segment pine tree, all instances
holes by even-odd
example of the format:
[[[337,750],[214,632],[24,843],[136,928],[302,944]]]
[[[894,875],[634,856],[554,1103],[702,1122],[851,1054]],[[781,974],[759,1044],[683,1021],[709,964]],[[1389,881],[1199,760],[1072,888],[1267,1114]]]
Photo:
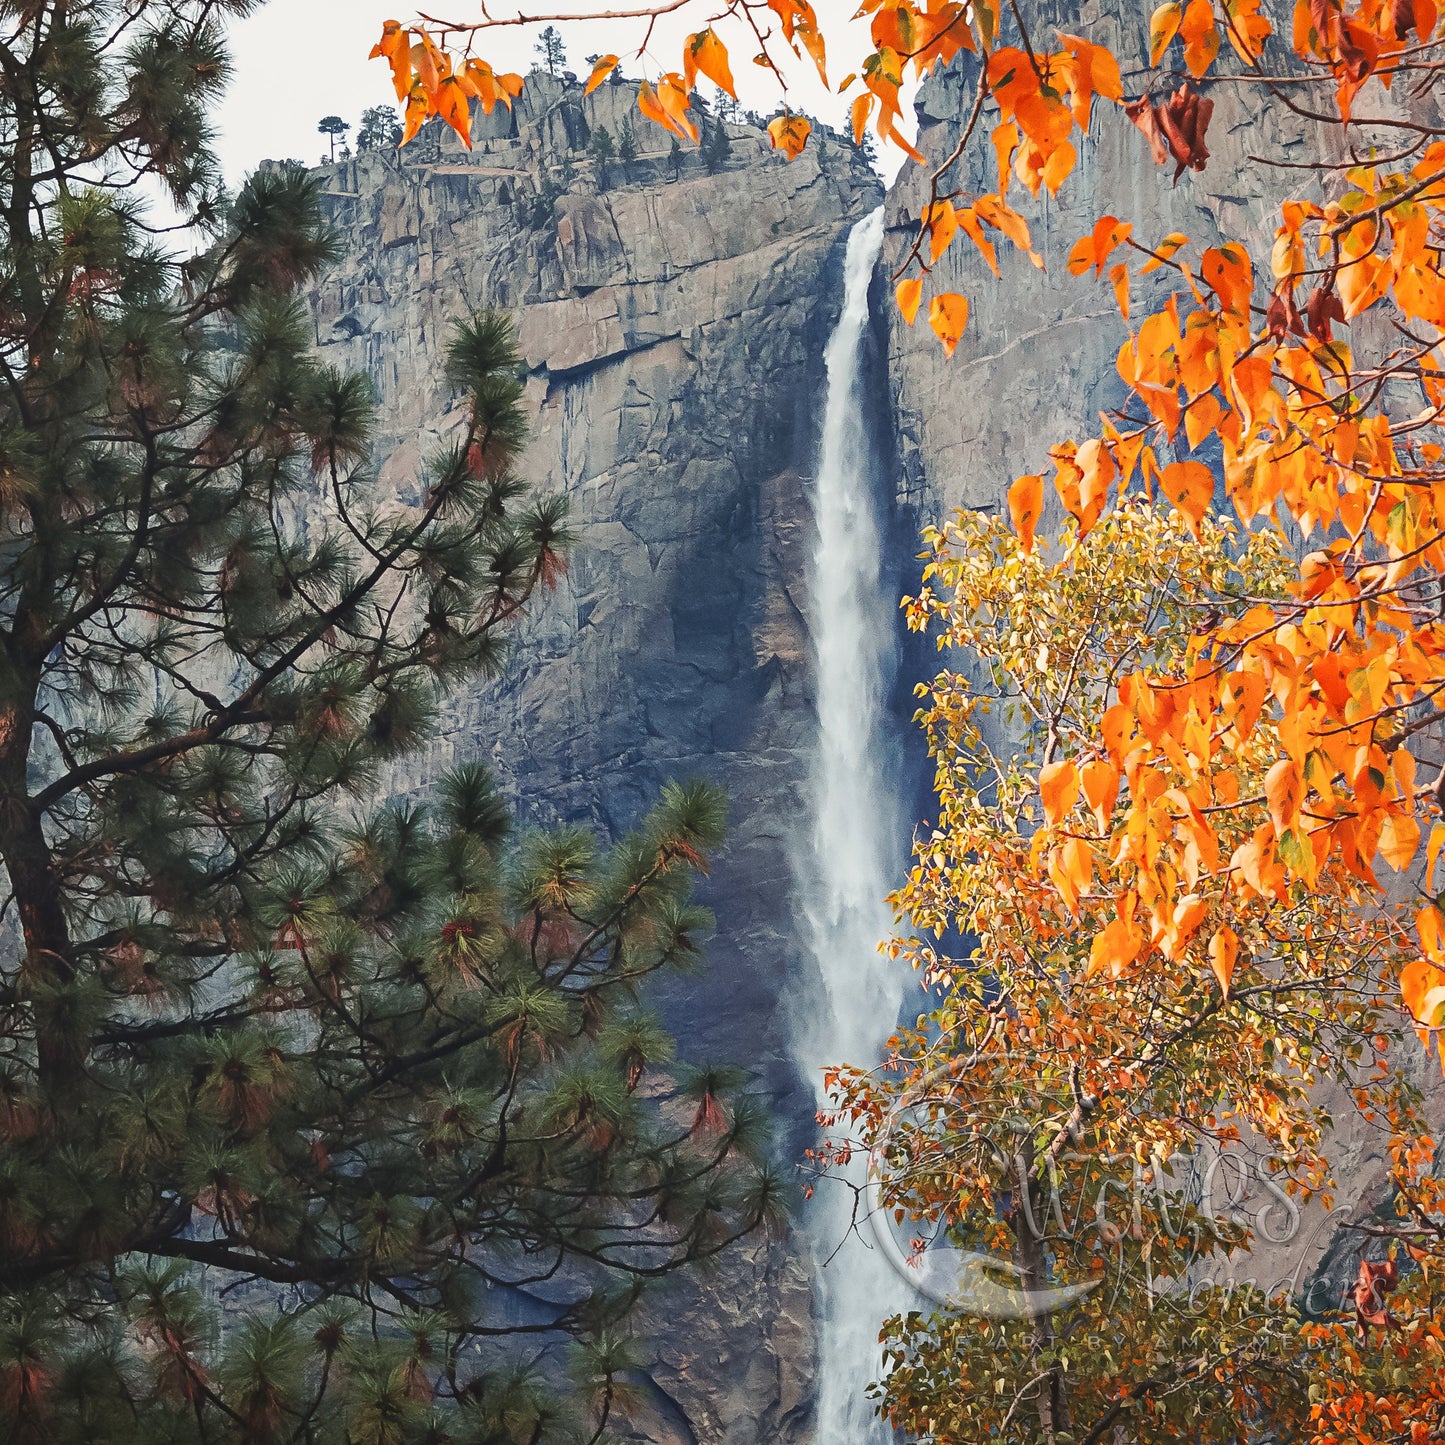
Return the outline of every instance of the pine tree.
[[[385,149],[399,145],[403,135],[403,126],[394,109],[389,104],[363,109],[357,137],[357,149],[362,150]]]
[[[340,116],[332,114],[322,118],[318,125],[318,131],[329,138],[330,146],[330,159],[334,162],[335,158],[337,137],[343,137],[351,129],[351,125]]]
[[[594,161],[598,187],[603,190],[607,186],[611,161],[617,153],[612,136],[605,126],[599,126],[593,130],[588,143],[588,151]]]
[[[644,1281],[715,1253],[774,1209],[755,1109],[717,1072],[684,1073],[644,1001],[648,977],[693,961],[707,920],[688,893],[721,833],[720,800],[704,785],[672,786],[640,828],[609,850],[573,827],[509,840],[507,809],[483,766],[461,765],[423,802],[383,802],[387,769],[430,738],[442,692],[495,669],[509,623],[561,573],[567,536],[561,503],[533,495],[512,466],[525,442],[518,363],[508,322],[485,314],[455,328],[445,377],[464,418],[411,488],[380,486],[367,382],[318,363],[297,291],[331,256],[315,180],[297,166],[266,167],[223,204],[207,124],[228,72],[219,8],[210,0],[13,6],[0,24],[8,83],[0,90],[0,530],[0,863],[4,872],[0,996],[0,1436],[17,1442],[283,1440],[555,1439],[597,1431],[627,1354],[627,1313]],[[159,183],[206,246],[171,256],[140,195]],[[526,1343],[572,1342],[573,1374],[532,1378],[508,1338],[517,1329]],[[523,1320],[512,1287],[551,1281]]]
[[[553,25],[547,25],[541,32],[533,49],[550,75],[556,76],[566,63],[565,47],[559,31]]]
[[[731,143],[726,124],[720,120],[703,123],[700,153],[705,166],[710,174],[714,174],[725,167],[731,150]]]

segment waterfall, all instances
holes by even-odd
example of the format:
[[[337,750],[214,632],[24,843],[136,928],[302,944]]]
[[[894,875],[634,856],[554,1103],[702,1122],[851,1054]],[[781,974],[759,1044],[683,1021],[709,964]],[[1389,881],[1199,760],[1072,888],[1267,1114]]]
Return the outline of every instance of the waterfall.
[[[877,949],[893,921],[883,900],[893,886],[899,835],[888,761],[896,751],[885,733],[885,702],[895,669],[896,604],[881,575],[882,540],[860,384],[860,360],[869,317],[868,292],[884,234],[882,208],[855,225],[847,241],[842,313],[826,349],[827,390],[814,504],[817,531],[810,591],[817,691],[817,734],[809,784],[809,835],[800,851],[797,882],[804,936],[821,980],[820,994],[809,998],[796,1030],[797,1059],[824,1104],[823,1068],[837,1064],[873,1065],[896,1021],[902,992],[898,971]],[[849,1234],[855,1203],[854,1191],[835,1181],[822,1182],[812,1209],[819,1301],[818,1445],[871,1445],[891,1438],[863,1391],[880,1374],[879,1326],[884,1315],[906,1306],[907,1288],[859,1215],[860,1235]]]

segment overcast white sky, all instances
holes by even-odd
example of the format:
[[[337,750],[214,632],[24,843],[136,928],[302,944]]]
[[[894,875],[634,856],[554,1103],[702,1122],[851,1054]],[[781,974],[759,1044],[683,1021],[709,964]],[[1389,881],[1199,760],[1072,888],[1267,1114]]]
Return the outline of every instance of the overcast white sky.
[[[313,163],[327,147],[315,124],[324,114],[337,113],[355,125],[364,107],[395,100],[385,62],[366,59],[386,18],[411,19],[414,13],[391,0],[270,0],[256,14],[234,26],[232,39],[235,79],[218,117],[221,158],[232,185],[264,158],[293,157]],[[682,36],[703,26],[718,0],[699,1],[656,26],[647,60],[639,62],[633,54],[642,41],[644,25],[636,21],[560,24],[571,69],[586,74],[585,55],[596,52],[621,53],[623,71],[631,76],[678,68]],[[776,110],[779,98],[775,80],[750,62],[754,47],[743,32],[718,29],[730,49],[732,69],[742,103],[767,114]],[[834,84],[856,66],[867,48],[867,26],[856,23],[850,30],[851,54],[837,38],[857,0],[816,0],[830,34],[829,75]],[[823,90],[810,63],[795,66],[789,76],[791,104],[840,126],[853,93],[842,99]],[[528,70],[533,34],[504,29],[478,43],[478,52],[501,68]],[[427,0],[426,10],[443,4],[446,17],[463,20],[480,13],[476,0]],[[608,0],[564,0],[547,10],[609,9]],[[504,4],[494,4],[493,15],[517,12]],[[885,159],[890,172],[897,167],[897,151]]]

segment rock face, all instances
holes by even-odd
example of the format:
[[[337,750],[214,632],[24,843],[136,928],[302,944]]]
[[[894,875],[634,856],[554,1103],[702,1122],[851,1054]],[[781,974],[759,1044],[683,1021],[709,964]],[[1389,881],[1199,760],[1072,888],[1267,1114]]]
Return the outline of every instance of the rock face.
[[[454,759],[480,756],[494,763],[524,819],[584,821],[614,835],[636,821],[669,777],[708,776],[727,786],[732,834],[704,898],[720,919],[705,975],[674,991],[668,1009],[688,1059],[738,1062],[759,1071],[786,1121],[807,1120],[789,1055],[785,1003],[793,958],[788,851],[806,765],[809,713],[804,585],[811,531],[807,492],[821,410],[824,343],[836,320],[846,231],[882,200],[882,186],[851,145],[831,142],[788,165],[752,126],[730,126],[730,154],[715,175],[689,149],[676,171],[659,128],[639,122],[640,156],[601,175],[586,146],[601,127],[617,142],[636,117],[635,88],[606,85],[584,99],[581,88],[534,74],[515,108],[480,121],[475,152],[428,133],[401,153],[372,153],[322,170],[327,209],[344,251],[312,296],[317,342],[328,360],[371,375],[377,394],[384,482],[415,487],[425,457],[457,419],[441,365],[451,322],[484,306],[511,308],[519,319],[535,433],[523,464],[533,480],[567,495],[578,540],[562,586],[531,612],[498,683],[453,699],[441,741],[400,780],[419,789]],[[792,1249],[757,1247],[731,1263],[704,1303],[674,1300],[661,1351],[639,1386],[632,1438],[665,1442],[757,1442],[805,1438],[812,1335],[806,1274]]]

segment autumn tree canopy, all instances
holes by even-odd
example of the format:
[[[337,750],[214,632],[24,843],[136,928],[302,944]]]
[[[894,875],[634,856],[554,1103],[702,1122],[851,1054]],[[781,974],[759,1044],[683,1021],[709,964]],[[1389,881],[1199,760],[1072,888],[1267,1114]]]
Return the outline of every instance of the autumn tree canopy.
[[[629,1358],[626,1320],[644,1284],[719,1251],[770,1213],[774,1186],[757,1159],[760,1117],[714,1073],[682,1071],[645,1000],[648,979],[694,961],[709,920],[688,897],[721,833],[722,802],[709,786],[671,785],[636,830],[607,848],[580,829],[510,836],[508,810],[485,766],[465,761],[422,797],[389,801],[388,771],[430,739],[446,691],[493,673],[513,622],[565,567],[565,509],[523,479],[521,383],[510,322],[485,313],[456,326],[437,391],[453,403],[445,440],[401,490],[379,482],[369,384],[319,363],[299,291],[332,255],[315,180],[295,165],[263,169],[228,200],[218,187],[208,117],[229,71],[222,24],[249,0],[97,0],[0,7],[0,1036],[0,1435],[15,1442],[99,1442],[598,1438]],[[191,228],[188,253],[150,197],[159,185]],[[573,1352],[544,1378],[525,1367],[550,1340]],[[517,1296],[542,1280],[546,1304],[522,1312]]]
[[[873,48],[835,90],[852,94],[852,119],[930,168],[928,199],[895,283],[903,323],[923,315],[950,355],[969,326],[968,297],[936,287],[931,273],[950,245],[974,245],[991,268],[1036,263],[1028,216],[1036,199],[1069,186],[1091,127],[1131,124],[1164,185],[1206,168],[1218,86],[1259,97],[1319,131],[1318,163],[1264,154],[1280,204],[1271,246],[1244,236],[1146,235],[1136,217],[1101,215],[1068,258],[1079,285],[1108,285],[1122,314],[1118,373],[1128,400],[1090,435],[1052,439],[1051,468],[1006,485],[1012,536],[967,518],[933,532],[929,584],[910,617],[985,665],[982,690],[960,664],[926,689],[923,714],[938,765],[939,815],[899,901],[918,929],[896,942],[946,994],[932,1027],[902,1038],[892,1075],[839,1074],[840,1118],[882,1148],[885,1195],[948,1237],[995,1240],[1027,1277],[1124,1269],[1111,1325],[1092,1304],[1072,1324],[1045,1311],[996,1332],[982,1352],[957,1313],[895,1322],[884,1407],[917,1438],[1089,1440],[1172,1436],[1187,1405],[1190,1438],[1257,1439],[1267,1423],[1323,1441],[1439,1439],[1440,1317],[1432,1295],[1445,1235],[1434,1143],[1413,1107],[1407,1049],[1435,1049],[1445,1020],[1441,696],[1445,683],[1445,452],[1442,354],[1445,136],[1437,102],[1445,42],[1435,0],[1177,0],[1112,18],[1136,29],[1127,57],[1073,29],[1030,33],[1023,8],[981,0],[863,0]],[[1180,1277],[1183,1232],[1156,1215],[1130,1232],[1123,1253],[1032,1249],[1012,1223],[1069,1150],[1085,1154],[1068,1188],[1092,1191],[1120,1161],[1236,1133],[1262,1139],[1298,1198],[1328,1194],[1332,1168],[1317,1112],[1327,1082],[1380,1133],[1396,1192],[1362,1236],[1396,1240],[1395,1258],[1363,1260],[1346,1324],[1292,1319],[1287,1301],[1236,1295],[1157,1338],[1117,1304],[1154,1299],[1140,1273]],[[754,61],[784,86],[795,59],[828,78],[835,18],[804,0],[719,0],[687,7],[697,24],[676,60],[649,49],[661,4],[615,20],[616,50],[650,64],[638,108],[681,139],[696,139],[687,99],[699,74],[731,93],[737,60]],[[495,28],[519,22],[487,12],[387,24],[380,43],[414,132],[434,114],[466,138],[472,100],[509,103],[521,77],[495,75],[482,55]],[[954,62],[970,95],[949,155],[925,161],[901,130],[903,83]],[[990,1087],[1019,1104],[1027,1143],[974,1170],[946,1147],[968,1138]],[[968,189],[959,162],[974,146],[994,155],[992,190]],[[808,122],[786,110],[769,130],[790,157],[808,144]],[[922,1098],[935,1127],[895,1138],[892,1110]],[[989,735],[979,713],[990,692],[1016,712],[1014,733]],[[1056,601],[1054,625],[1018,611],[1031,592]],[[1054,542],[1041,530],[1048,492],[1067,525]],[[1290,1373],[1311,1345],[1308,1382]]]

